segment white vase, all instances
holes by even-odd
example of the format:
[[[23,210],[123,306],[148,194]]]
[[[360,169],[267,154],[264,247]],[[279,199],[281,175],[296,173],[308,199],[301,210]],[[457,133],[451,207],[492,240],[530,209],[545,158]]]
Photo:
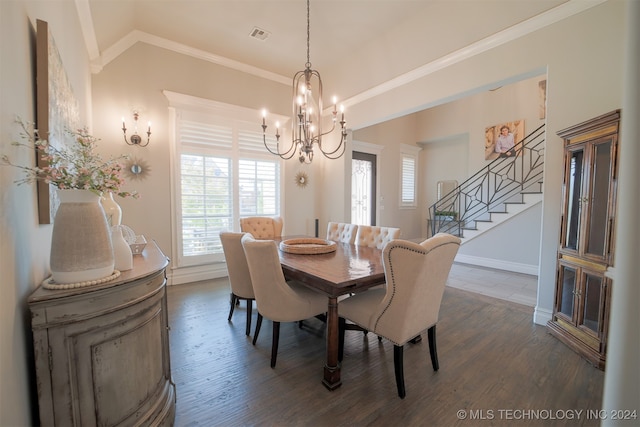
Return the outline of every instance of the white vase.
[[[111,230],[111,236],[113,247],[115,264],[114,265],[114,269],[121,271],[131,270],[133,266],[133,255],[130,247],[124,238],[121,227],[115,225]]]
[[[114,200],[112,192],[106,192],[101,198],[101,203],[104,210],[108,225],[110,226],[119,225],[121,224],[122,216],[122,210],[119,204]]]
[[[53,281],[60,284],[78,283],[106,278],[114,272],[114,258],[110,232],[102,206],[98,195],[88,190],[57,190],[60,204],[56,213],[53,226],[50,259],[50,265]]]

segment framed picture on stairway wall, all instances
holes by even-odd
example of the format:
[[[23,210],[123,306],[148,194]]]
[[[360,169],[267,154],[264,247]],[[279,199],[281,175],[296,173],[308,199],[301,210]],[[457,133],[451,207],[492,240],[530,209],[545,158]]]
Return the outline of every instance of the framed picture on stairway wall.
[[[506,158],[518,155],[518,143],[525,137],[524,119],[509,122],[505,122],[486,127],[485,130],[485,160],[493,160],[501,157]]]

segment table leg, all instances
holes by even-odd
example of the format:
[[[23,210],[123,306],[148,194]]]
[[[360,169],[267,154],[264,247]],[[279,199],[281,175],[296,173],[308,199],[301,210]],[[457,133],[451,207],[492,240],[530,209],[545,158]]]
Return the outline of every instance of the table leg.
[[[324,369],[324,377],[322,382],[327,389],[333,390],[341,386],[340,371],[340,367],[338,364],[338,341],[339,337],[338,330],[338,304],[337,297],[328,297],[327,327],[326,359],[326,363]]]

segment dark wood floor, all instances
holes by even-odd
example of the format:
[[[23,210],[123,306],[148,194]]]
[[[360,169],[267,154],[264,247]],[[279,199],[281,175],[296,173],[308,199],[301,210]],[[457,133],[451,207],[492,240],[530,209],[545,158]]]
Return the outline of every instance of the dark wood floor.
[[[600,409],[605,375],[546,332],[546,328],[532,323],[533,308],[448,287],[444,296],[438,326],[438,348],[440,371],[433,373],[430,362],[427,340],[406,346],[404,354],[407,398],[398,399],[394,377],[392,344],[355,331],[347,332],[342,370],[342,387],[330,393],[321,383],[325,346],[323,324],[316,319],[308,320],[303,330],[292,324],[282,324],[278,361],[275,369],[269,368],[271,323],[265,321],[256,347],[245,334],[245,302],[237,308],[231,323],[227,323],[229,290],[225,279],[170,287],[168,293],[172,373],[177,393],[176,426],[340,426],[389,426],[393,425],[446,426],[597,426],[599,421],[587,418],[587,410]]]

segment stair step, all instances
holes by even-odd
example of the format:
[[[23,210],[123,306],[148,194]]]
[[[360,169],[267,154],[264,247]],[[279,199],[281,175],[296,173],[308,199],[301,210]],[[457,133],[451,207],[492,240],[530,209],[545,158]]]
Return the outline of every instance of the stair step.
[[[468,241],[482,234],[497,225],[541,202],[542,200],[542,193],[522,193],[525,199],[521,202],[502,202],[506,209],[505,211],[493,211],[487,212],[490,218],[481,218],[475,219],[468,224],[462,227],[463,235],[461,238],[463,244]],[[473,222],[474,226],[469,225]]]

